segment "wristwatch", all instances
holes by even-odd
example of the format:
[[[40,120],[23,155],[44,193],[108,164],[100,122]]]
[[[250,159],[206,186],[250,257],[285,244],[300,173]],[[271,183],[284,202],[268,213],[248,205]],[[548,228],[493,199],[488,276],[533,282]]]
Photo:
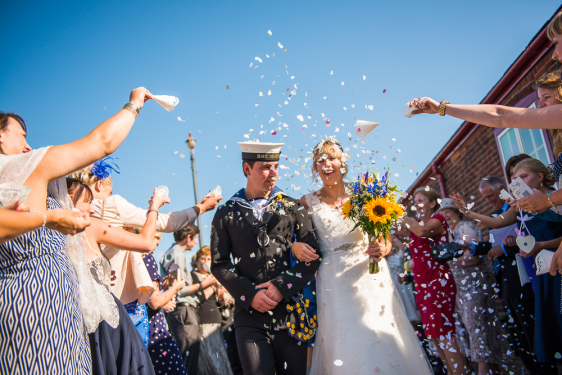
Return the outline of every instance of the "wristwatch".
[[[200,284],[199,288],[199,292],[203,292],[205,288],[203,287],[202,283],[202,282],[198,284]]]

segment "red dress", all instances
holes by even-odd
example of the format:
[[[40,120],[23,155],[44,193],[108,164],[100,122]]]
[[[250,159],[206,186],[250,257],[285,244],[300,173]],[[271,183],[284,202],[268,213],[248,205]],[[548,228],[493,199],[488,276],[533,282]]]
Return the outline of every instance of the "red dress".
[[[447,263],[435,261],[431,256],[431,246],[428,238],[421,238],[412,233],[410,233],[409,249],[414,261],[414,276],[416,300],[425,333],[430,338],[438,338],[451,333],[451,337],[455,335],[455,319],[453,315],[455,309],[456,293],[456,285],[453,276]],[[447,233],[433,237],[435,245],[448,243]],[[431,217],[440,221],[447,232],[448,227],[443,216],[436,214]]]

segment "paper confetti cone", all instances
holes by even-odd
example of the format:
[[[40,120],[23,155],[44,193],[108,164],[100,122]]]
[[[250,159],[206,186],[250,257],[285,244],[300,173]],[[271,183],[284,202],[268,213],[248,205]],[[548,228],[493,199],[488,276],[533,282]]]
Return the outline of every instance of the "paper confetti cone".
[[[169,112],[173,111],[175,107],[179,102],[178,98],[174,96],[162,95],[153,95],[153,99],[164,108]]]
[[[375,122],[365,121],[361,120],[357,120],[354,126],[355,132],[355,134],[361,137],[365,137],[365,136],[379,125],[379,123]]]

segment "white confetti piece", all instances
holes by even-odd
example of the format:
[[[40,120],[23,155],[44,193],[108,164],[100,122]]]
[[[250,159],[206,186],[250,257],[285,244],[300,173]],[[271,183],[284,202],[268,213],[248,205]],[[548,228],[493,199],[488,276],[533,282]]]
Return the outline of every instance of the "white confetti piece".
[[[262,59],[258,57],[255,57],[255,60],[260,61],[258,62],[262,63]]]
[[[185,158],[185,155],[184,154],[180,154],[180,158]]]
[[[366,76],[364,74],[363,76],[363,80],[366,80]]]
[[[339,360],[335,360],[334,363],[335,366],[340,367],[343,365],[343,361],[338,359]]]
[[[278,44],[279,48],[281,48],[282,50],[283,46],[279,41]]]
[[[177,117],[178,121],[183,122],[185,122],[185,120],[182,120],[181,117],[177,116],[179,117]]]
[[[303,117],[304,116],[300,115],[295,116],[302,122],[303,121],[304,121]]]
[[[267,33],[271,36],[272,35],[272,31],[270,30],[269,29]]]

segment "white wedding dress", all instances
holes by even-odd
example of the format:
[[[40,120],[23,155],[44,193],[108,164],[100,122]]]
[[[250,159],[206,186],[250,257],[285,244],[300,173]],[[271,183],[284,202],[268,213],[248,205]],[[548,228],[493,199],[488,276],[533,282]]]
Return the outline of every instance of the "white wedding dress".
[[[351,220],[344,220],[344,216],[337,210],[320,201],[314,192],[305,196],[319,243],[323,259],[317,274],[318,331],[314,346],[311,375],[360,375],[364,374],[421,375],[429,375],[433,373],[406,314],[402,301],[394,285],[385,259],[379,263],[381,269],[378,274],[372,275],[368,273],[368,258],[365,252],[368,246],[368,237],[360,229],[350,232],[354,225]]]

